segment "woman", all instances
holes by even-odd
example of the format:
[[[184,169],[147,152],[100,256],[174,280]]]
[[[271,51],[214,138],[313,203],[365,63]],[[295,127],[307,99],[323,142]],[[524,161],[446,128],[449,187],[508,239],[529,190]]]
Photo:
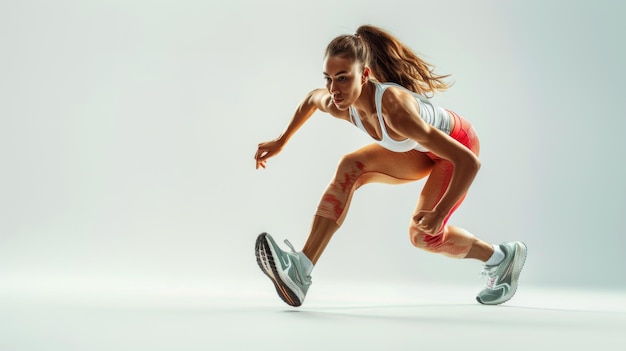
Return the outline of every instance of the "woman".
[[[372,137],[375,142],[343,157],[332,180],[321,199],[307,240],[301,252],[296,252],[292,245],[285,239],[292,252],[283,251],[268,233],[258,235],[255,248],[258,265],[272,281],[280,297],[290,306],[301,306],[311,283],[311,272],[334,233],[339,229],[345,217],[354,191],[366,183],[379,182],[391,184],[400,184],[428,177],[418,199],[409,227],[409,234],[412,244],[421,249],[455,258],[477,259],[484,262],[484,273],[488,278],[486,288],[479,292],[476,298],[481,304],[499,304],[507,301],[515,294],[519,275],[526,257],[526,246],[521,241],[492,245],[475,237],[464,229],[447,224],[449,218],[463,200],[479,169],[479,140],[471,124],[455,112],[433,105],[425,96],[450,87],[442,80],[447,77],[434,74],[433,67],[421,59],[389,33],[377,27],[365,25],[358,28],[356,35],[342,35],[331,41],[326,50],[323,65],[326,88],[313,90],[301,102],[286,129],[277,139],[259,144],[255,157],[257,168],[265,168],[268,159],[278,154],[298,129],[318,110],[353,124]]]

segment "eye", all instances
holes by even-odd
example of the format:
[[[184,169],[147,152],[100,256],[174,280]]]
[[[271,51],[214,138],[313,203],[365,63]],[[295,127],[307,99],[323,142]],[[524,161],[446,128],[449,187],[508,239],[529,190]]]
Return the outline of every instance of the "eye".
[[[326,83],[330,83],[331,82],[331,78],[327,76],[326,76],[323,78]]]

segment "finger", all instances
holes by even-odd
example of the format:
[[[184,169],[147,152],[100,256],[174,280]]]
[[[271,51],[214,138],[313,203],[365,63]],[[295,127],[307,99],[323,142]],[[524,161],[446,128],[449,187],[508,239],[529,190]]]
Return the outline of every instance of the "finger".
[[[263,150],[259,150],[259,151],[256,156],[256,159],[261,161],[266,159],[271,156],[270,155],[269,151]]]
[[[262,155],[262,150],[258,149],[256,153],[255,154],[254,158],[257,160],[259,160]]]

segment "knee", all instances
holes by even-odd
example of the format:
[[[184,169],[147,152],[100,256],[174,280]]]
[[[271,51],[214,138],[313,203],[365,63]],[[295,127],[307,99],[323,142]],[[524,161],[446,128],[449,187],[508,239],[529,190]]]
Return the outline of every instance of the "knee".
[[[443,243],[444,235],[443,231],[437,234],[430,234],[422,231],[418,229],[416,225],[411,224],[409,231],[409,238],[413,246],[427,251],[433,252],[437,252],[441,247]]]
[[[365,167],[364,163],[361,161],[361,157],[356,153],[353,153],[342,156],[340,160],[337,167],[337,173],[354,172],[359,171],[363,171]]]
[[[411,242],[411,243],[414,247],[422,249],[426,249],[425,240],[424,240],[427,235],[426,233],[419,231],[410,230],[409,233],[409,238]]]
[[[409,228],[409,238],[411,242],[412,245],[418,248],[425,248],[424,242],[425,243],[424,239],[428,234],[418,229],[416,225],[412,219],[410,227]]]
[[[356,154],[347,154],[342,157],[338,163],[334,179],[332,180],[336,183],[341,183],[343,187],[350,186],[354,185],[361,176],[365,171],[365,164],[361,160]]]

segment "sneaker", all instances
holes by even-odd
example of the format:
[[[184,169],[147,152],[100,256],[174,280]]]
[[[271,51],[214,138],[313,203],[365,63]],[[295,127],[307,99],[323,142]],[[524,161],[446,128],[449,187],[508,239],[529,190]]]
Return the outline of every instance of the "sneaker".
[[[300,306],[303,302],[310,285],[312,281],[310,275],[306,274],[302,261],[304,259],[308,259],[303,253],[295,251],[292,245],[285,239],[285,243],[290,247],[292,252],[286,252],[280,249],[279,247],[270,235],[266,233],[262,233],[257,238],[255,247],[257,262],[262,271],[270,278],[274,285],[278,294],[285,303],[295,307]]]
[[[485,266],[481,274],[487,278],[487,284],[485,289],[479,292],[476,298],[480,304],[495,305],[503,303],[512,298],[517,289],[519,276],[526,259],[527,253],[527,248],[524,242],[517,242],[504,243],[499,245],[505,254],[504,258],[500,264],[491,266]]]

